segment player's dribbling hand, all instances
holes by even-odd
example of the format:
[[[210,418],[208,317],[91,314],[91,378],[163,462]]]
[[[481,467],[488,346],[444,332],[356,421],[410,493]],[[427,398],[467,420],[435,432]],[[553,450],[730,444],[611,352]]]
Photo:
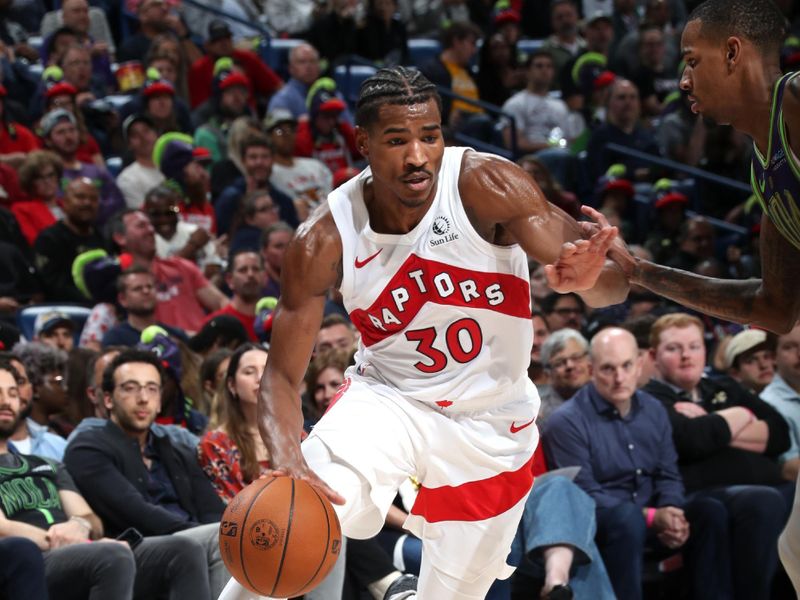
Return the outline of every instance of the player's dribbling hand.
[[[582,291],[590,289],[595,285],[599,276],[605,265],[606,255],[618,234],[618,228],[609,225],[604,216],[598,213],[599,217],[596,228],[587,239],[563,243],[558,259],[553,263],[544,267],[545,273],[549,287],[555,291],[561,293]]]
[[[287,476],[307,482],[318,490],[333,504],[343,505],[346,501],[344,497],[329,486],[312,470],[308,466],[302,458],[300,463],[292,466],[286,466],[274,469],[264,475],[276,477]]]

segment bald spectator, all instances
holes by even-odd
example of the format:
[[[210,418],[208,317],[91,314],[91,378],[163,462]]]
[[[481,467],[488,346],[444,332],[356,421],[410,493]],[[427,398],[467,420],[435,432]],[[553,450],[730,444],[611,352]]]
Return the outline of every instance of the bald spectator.
[[[658,156],[659,152],[658,144],[652,134],[641,125],[641,105],[638,88],[627,79],[618,79],[611,85],[606,102],[607,117],[605,122],[597,126],[591,135],[588,148],[589,174],[592,182],[604,174],[612,164],[624,164],[628,173],[637,181],[647,180],[650,176],[649,163],[626,155],[618,154],[605,148],[610,142],[642,152]]]
[[[63,178],[67,180],[86,178],[95,184],[99,192],[98,199],[98,211],[95,216],[96,222],[100,225],[104,224],[111,215],[125,206],[124,198],[114,179],[107,170],[94,164],[81,162],[77,157],[77,153],[80,143],[80,137],[76,119],[72,113],[64,109],[59,108],[49,112],[42,117],[41,123],[42,135],[46,147],[58,155],[63,164]]]
[[[202,326],[207,312],[211,312],[223,307],[227,302],[226,297],[205,278],[194,263],[179,257],[160,258],[156,256],[155,232],[147,216],[141,211],[129,209],[116,215],[110,224],[110,230],[113,240],[123,251],[132,254],[133,264],[145,267],[155,276],[157,302],[155,315],[157,320],[191,333],[197,332]]]
[[[315,48],[308,44],[300,44],[292,49],[289,54],[289,69],[290,79],[270,100],[268,109],[270,113],[278,109],[287,109],[296,120],[308,115],[308,108],[306,104],[306,98],[311,85],[320,77],[319,54]]]
[[[70,181],[66,188],[62,204],[64,218],[41,232],[34,243],[35,261],[43,282],[47,299],[53,301],[86,303],[87,299],[74,284],[71,273],[72,262],[77,255],[94,248],[105,248],[105,241],[95,227],[99,205],[99,191],[91,180],[82,177]]]

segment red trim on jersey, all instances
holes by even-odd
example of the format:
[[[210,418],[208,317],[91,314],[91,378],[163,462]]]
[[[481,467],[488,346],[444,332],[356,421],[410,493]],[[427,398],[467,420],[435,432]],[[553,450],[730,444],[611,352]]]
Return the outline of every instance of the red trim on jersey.
[[[494,517],[508,510],[518,503],[531,489],[533,481],[532,467],[534,460],[534,455],[516,471],[507,471],[486,479],[470,482],[457,486],[445,486],[434,488],[421,487],[411,510],[411,514],[421,516],[429,523],[444,521],[479,521]]]
[[[424,305],[430,302],[441,305],[484,309],[514,317],[530,320],[530,289],[528,281],[512,274],[475,271],[424,258],[411,254],[400,267],[368,309],[355,309],[350,314],[351,319],[360,332],[363,344],[368,347],[402,331],[412,322]],[[447,275],[452,285],[452,291],[442,296],[433,280],[441,275]],[[488,289],[498,285],[503,297],[501,301],[490,304],[491,297],[486,293]],[[391,292],[398,293],[402,287],[409,298],[401,301],[403,311],[399,310]],[[400,323],[393,321],[385,322],[383,318],[385,309]],[[383,330],[373,322],[370,315],[383,324]],[[411,274],[422,270],[421,275],[415,279]],[[420,282],[426,291],[421,292]],[[497,298],[496,292],[492,297]]]

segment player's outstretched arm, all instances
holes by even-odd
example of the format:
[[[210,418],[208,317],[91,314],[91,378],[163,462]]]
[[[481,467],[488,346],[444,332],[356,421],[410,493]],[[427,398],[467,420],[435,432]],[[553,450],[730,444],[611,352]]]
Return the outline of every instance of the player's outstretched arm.
[[[500,245],[519,243],[532,258],[546,265],[548,281],[552,288],[563,293],[575,291],[591,306],[597,307],[622,302],[628,294],[628,280],[618,265],[606,258],[606,254],[617,233],[616,228],[607,225],[595,228],[584,235],[584,231],[574,219],[547,201],[535,181],[523,170],[515,164],[491,155],[469,152],[465,156],[459,187],[463,201],[476,227],[483,228],[482,235]]]
[[[334,503],[342,504],[345,500],[329,487],[310,470],[300,450],[300,438],[303,422],[299,389],[313,349],[315,339],[323,317],[324,305],[329,289],[337,284],[340,277],[342,253],[341,240],[326,204],[301,225],[287,250],[282,275],[281,296],[273,322],[269,356],[260,387],[258,401],[258,424],[261,435],[268,450],[274,474],[282,474],[305,480],[319,489]]]
[[[722,319],[762,327],[778,333],[787,333],[800,318],[800,252],[787,241],[765,216],[761,228],[761,262],[763,279],[727,280],[705,277],[632,257],[622,245],[615,244],[608,254],[629,274],[631,282],[639,284],[655,293],[691,308]],[[597,212],[585,207],[587,214]]]

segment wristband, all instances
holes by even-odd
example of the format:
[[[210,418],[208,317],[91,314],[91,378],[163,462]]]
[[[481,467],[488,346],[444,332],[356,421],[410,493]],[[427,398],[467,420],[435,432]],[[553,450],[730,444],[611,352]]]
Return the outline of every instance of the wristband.
[[[655,520],[656,512],[655,508],[649,507],[651,508],[647,508],[646,521],[646,527],[651,528]]]

